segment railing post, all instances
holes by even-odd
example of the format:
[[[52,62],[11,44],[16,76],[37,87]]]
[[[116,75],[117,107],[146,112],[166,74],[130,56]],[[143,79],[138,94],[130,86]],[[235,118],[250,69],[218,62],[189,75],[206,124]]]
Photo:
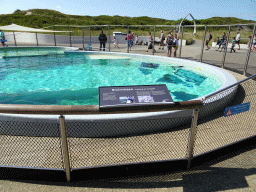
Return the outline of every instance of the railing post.
[[[255,33],[255,30],[256,24],[254,24],[253,32],[251,38],[250,43],[250,47],[247,54],[246,62],[245,63],[243,75],[246,76],[247,69],[249,61],[251,50],[253,41],[253,37]]]
[[[108,25],[109,38],[109,53],[110,51],[110,41],[111,43],[110,36],[110,25]]]
[[[155,48],[155,25],[154,28],[154,36],[153,40],[152,53],[154,56]]]
[[[54,34],[54,44],[56,47],[56,40],[55,31]],[[53,30],[55,30],[55,27],[53,25]]]
[[[89,30],[90,42],[90,47],[92,47],[91,40],[91,27],[89,25]],[[90,50],[91,50],[91,49],[90,48]]]
[[[188,147],[188,154],[187,152],[188,163],[187,168],[190,169],[191,165],[191,161],[193,157],[194,146],[195,140],[197,129],[197,123],[198,119],[199,109],[194,109],[193,112],[193,116],[191,126],[189,138]]]
[[[64,164],[64,166],[66,174],[67,181],[70,182],[70,167],[69,154],[68,150],[67,135],[65,125],[65,117],[61,115],[59,116],[60,126],[61,139],[62,147],[61,145],[63,158]]]
[[[14,30],[13,32],[14,39],[15,45],[16,48],[17,46],[15,35]]]
[[[183,37],[184,30],[184,26],[182,26],[182,31],[181,40],[179,52],[179,58],[181,58],[182,45]]]
[[[83,51],[85,49],[84,44],[84,28],[82,26],[82,33],[83,45]]]
[[[129,24],[127,27],[127,37],[126,35],[127,39],[127,53],[129,53],[129,42],[128,38],[129,30]]]
[[[204,32],[204,36],[202,44],[201,53],[200,57],[200,61],[201,63],[203,58],[204,46],[205,42],[206,32],[207,26],[205,26]]]
[[[70,35],[70,47],[72,47],[71,36],[70,26],[69,25],[69,29],[70,33],[69,31]]]
[[[37,45],[38,47],[38,41],[37,32],[35,32]]]
[[[226,48],[223,54],[222,64],[222,68],[224,68],[225,60],[228,47],[228,43],[231,29],[231,25],[229,25],[229,29],[227,38],[226,47]]]

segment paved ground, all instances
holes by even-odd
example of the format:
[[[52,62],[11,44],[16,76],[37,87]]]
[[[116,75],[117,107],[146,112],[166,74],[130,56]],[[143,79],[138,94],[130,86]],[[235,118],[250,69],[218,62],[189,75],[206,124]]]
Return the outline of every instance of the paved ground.
[[[192,162],[193,168],[187,172],[186,167],[186,161],[156,163],[126,166],[93,169],[73,171],[71,177],[72,183],[65,183],[65,174],[61,172],[10,169],[0,168],[0,191],[101,191],[192,191],[256,191],[256,150],[255,137],[248,140],[203,156],[196,157]],[[205,149],[215,143],[221,145],[220,140],[229,143],[239,137],[246,137],[255,135],[254,127],[255,107],[249,111],[251,111],[252,116],[247,113],[241,114],[238,119],[233,117],[227,123],[223,117],[217,114],[198,126],[198,134],[196,147],[198,147],[203,139],[205,143]],[[255,94],[255,84],[253,81],[240,88],[240,99],[236,99],[234,103],[254,102]],[[199,59],[201,47],[188,46],[181,49],[183,54],[191,59]],[[242,72],[245,59],[241,56],[246,56],[246,50],[240,50],[241,55],[237,54],[232,57],[236,63],[232,67]],[[211,57],[215,58],[216,63],[220,64],[216,58],[220,58],[224,54],[210,49],[203,56],[212,61]],[[144,46],[135,46],[131,52],[145,54]],[[158,138],[149,135],[147,141],[150,144],[155,143],[151,141]],[[166,51],[158,50],[156,55],[164,56]],[[122,48],[116,51],[126,52],[125,44]],[[236,74],[236,78],[240,80],[246,77]],[[207,133],[207,139],[202,134],[204,129]],[[204,151],[195,150],[195,154],[199,154]],[[241,119],[246,119],[246,126],[241,121]],[[222,132],[216,131],[218,127],[222,128]],[[252,52],[253,58],[255,57],[255,52]],[[252,69],[256,63],[252,64]],[[129,143],[134,143],[131,139]]]

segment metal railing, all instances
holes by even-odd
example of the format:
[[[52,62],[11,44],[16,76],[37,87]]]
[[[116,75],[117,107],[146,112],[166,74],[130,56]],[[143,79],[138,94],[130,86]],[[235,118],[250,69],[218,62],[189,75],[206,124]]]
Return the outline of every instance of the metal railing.
[[[255,54],[250,53],[254,45],[252,44],[253,39],[251,38],[248,49],[239,52],[239,54],[227,54],[228,46],[230,46],[232,38],[238,29],[243,33],[240,39],[248,39],[248,35],[253,37],[255,33],[255,24],[252,23],[248,24],[217,25],[197,25],[197,31],[196,38],[192,35],[192,31],[195,25],[186,25],[182,26],[181,34],[179,34],[179,38],[183,40],[187,38],[192,38],[197,42],[197,47],[191,48],[188,45],[183,47],[180,43],[177,53],[178,53],[178,58],[182,58],[195,60],[219,66],[223,68],[232,69],[244,75],[251,75],[256,73],[256,67],[254,66]],[[50,35],[34,33],[6,32],[6,36],[9,46],[21,46],[25,45],[42,46],[74,46],[86,50],[85,44],[88,44],[91,50],[99,50],[98,45],[98,36],[93,36],[92,33],[104,29],[107,33],[106,51],[121,52],[130,52],[128,44],[125,40],[125,36],[116,36],[120,42],[120,49],[115,49],[111,42],[113,37],[110,33],[112,29],[121,30],[125,34],[137,28],[144,28],[140,32],[147,31],[151,31],[153,39],[152,51],[145,53],[142,49],[146,50],[143,46],[134,48],[135,52],[140,54],[165,55],[165,51],[159,50],[155,53],[157,43],[156,38],[158,36],[156,31],[163,30],[167,31],[171,30],[175,31],[178,26],[172,25],[127,25],[129,26],[121,25],[91,25],[85,26],[63,25],[56,25],[52,26],[48,26],[55,30],[59,27],[65,27],[70,30],[74,29],[73,34],[70,32],[65,35]],[[218,34],[220,30],[226,31],[228,43],[221,56],[221,54],[217,52],[213,53],[212,51],[205,51],[205,41],[207,37],[207,31],[212,29],[212,32],[216,32],[210,43],[216,40],[217,35],[221,38],[221,34]],[[140,37],[143,42],[144,43],[148,41],[148,36],[145,36],[145,32]],[[244,27],[246,29],[239,29]]]
[[[200,116],[199,109],[202,109],[202,114],[207,108],[208,101],[219,95],[226,95],[224,93],[239,85],[247,89],[245,85],[249,84],[253,90],[244,98],[248,97],[251,101],[255,100],[256,92],[256,84],[254,80],[256,75],[250,77],[223,89],[213,94],[209,95],[202,101],[198,101],[178,102],[172,105],[163,105],[156,108],[134,108],[130,110],[124,109],[119,109],[119,111],[100,111],[98,106],[44,106],[22,105],[0,105],[0,113],[23,114],[59,114],[59,119],[57,124],[59,127],[60,141],[59,139],[62,157],[62,168],[53,168],[57,165],[45,169],[64,170],[68,181],[70,181],[70,172],[76,169],[114,165],[122,165],[126,164],[165,161],[169,161],[173,159],[188,159],[188,168],[191,168],[191,161],[194,157],[216,149],[224,147],[232,143],[224,143],[227,139],[219,139],[218,143],[223,143],[221,146],[210,144],[211,147],[204,149],[206,147],[197,144],[201,142],[208,142],[203,140],[210,129],[205,128],[209,124],[211,116]],[[187,125],[180,127],[174,128],[166,132],[161,132],[147,134],[116,138],[84,138],[69,136],[71,131],[83,131],[83,127],[75,127],[66,122],[64,115],[73,114],[114,114],[127,113],[150,112],[176,110],[182,109],[193,109],[193,114],[191,117],[191,128]],[[9,164],[9,156],[12,160],[14,155],[8,155],[8,150],[1,153],[2,157],[0,158],[1,166],[10,167],[14,166]],[[22,146],[22,142],[27,144],[27,137],[15,136],[6,135],[2,134],[2,138],[6,139],[6,143],[14,140],[21,139],[21,143],[15,142]],[[239,136],[231,141],[234,143],[256,135],[256,132],[249,131],[249,133],[240,138]],[[16,157],[22,165],[22,160],[26,161],[25,159],[30,157],[29,155],[24,159],[25,154],[21,154]],[[251,116],[247,114],[248,118],[240,119],[240,124],[252,121]],[[44,164],[55,159],[47,159],[42,156],[40,154],[40,143],[39,148],[36,152],[45,160]],[[142,123],[150,123],[139,120],[130,120],[136,126]],[[169,124],[168,119],[163,119],[159,118],[157,123],[162,123]],[[3,124],[6,122],[0,121],[0,127],[8,127],[8,124]],[[36,164],[25,166],[31,168],[38,168]],[[36,143],[37,144],[44,140],[43,138],[39,137]],[[99,124],[101,126],[113,126],[106,123]],[[57,146],[56,138],[47,138],[53,140]],[[178,120],[185,122],[183,117]],[[137,157],[141,152],[143,157]],[[52,149],[53,142],[49,142]],[[21,165],[16,166],[13,167],[26,167]],[[227,129],[227,127],[222,127],[222,130]],[[122,129],[122,121],[119,128]],[[12,122],[19,126],[19,123]],[[42,125],[42,132],[45,125]],[[250,130],[255,129],[252,126]],[[52,156],[50,151],[48,155]],[[44,169],[41,165],[39,168]],[[28,148],[29,146],[22,147]],[[2,144],[4,147],[6,144]]]

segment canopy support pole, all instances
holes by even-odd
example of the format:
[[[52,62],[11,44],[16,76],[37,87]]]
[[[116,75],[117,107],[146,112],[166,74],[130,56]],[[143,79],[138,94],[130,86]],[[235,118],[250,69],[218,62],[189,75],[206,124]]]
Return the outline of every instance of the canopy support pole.
[[[15,45],[16,48],[17,46],[15,35],[14,31],[13,30],[13,34]]]
[[[37,32],[35,33],[36,37],[37,46],[39,46],[38,41],[38,39]]]

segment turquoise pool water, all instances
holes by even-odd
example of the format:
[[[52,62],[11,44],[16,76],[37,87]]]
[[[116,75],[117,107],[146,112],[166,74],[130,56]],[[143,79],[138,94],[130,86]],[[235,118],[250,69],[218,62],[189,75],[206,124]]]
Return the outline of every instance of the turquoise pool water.
[[[174,101],[184,101],[194,99],[208,94],[218,89],[222,84],[222,80],[213,74],[203,72],[197,68],[182,66],[168,62],[164,62],[158,63],[158,60],[136,58],[125,56],[116,57],[112,56],[80,54],[49,54],[51,55],[19,56],[7,56],[0,59],[0,104],[24,104],[47,105],[98,105],[98,87],[103,86],[147,85],[160,84],[166,84]]]
[[[12,47],[8,48],[4,48],[0,49],[0,58],[11,57],[28,56],[46,55],[64,54],[64,52],[71,49],[72,48],[58,47]]]

